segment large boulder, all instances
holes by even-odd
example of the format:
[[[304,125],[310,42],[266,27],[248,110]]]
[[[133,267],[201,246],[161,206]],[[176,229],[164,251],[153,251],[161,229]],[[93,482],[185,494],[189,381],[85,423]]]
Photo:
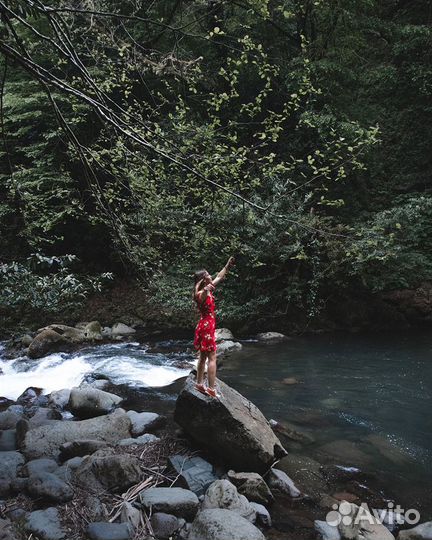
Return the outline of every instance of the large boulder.
[[[31,496],[36,499],[48,500],[54,502],[61,503],[69,501],[73,498],[73,490],[69,485],[54,474],[49,472],[40,472],[30,476],[28,484],[28,491]]]
[[[97,321],[92,321],[87,324],[84,328],[84,335],[87,341],[98,341],[103,339],[102,333],[102,329],[101,324]]]
[[[216,341],[219,342],[225,340],[229,340],[234,341],[234,337],[232,331],[227,328],[218,328],[215,333]]]
[[[185,385],[178,398],[176,404],[174,419],[188,434],[200,444],[221,457],[224,462],[236,470],[245,471],[265,472],[276,461],[287,454],[262,413],[256,406],[219,379],[218,384],[222,397],[215,399],[201,393],[195,389],[195,377],[191,374],[186,380]]]
[[[44,456],[49,457],[57,457],[60,445],[77,440],[92,439],[101,440],[110,443],[116,443],[117,441],[130,436],[130,420],[126,413],[120,409],[111,414],[103,416],[75,422],[65,421],[53,421],[49,424],[28,431],[24,434],[21,450],[28,459],[33,459]]]
[[[327,491],[327,484],[321,473],[321,464],[318,462],[308,457],[294,454],[289,454],[278,462],[275,466],[275,468],[282,471],[288,475],[300,491],[312,498],[319,500],[322,494]]]
[[[48,326],[40,329],[39,328],[38,332],[42,332],[46,330],[52,330],[63,337],[68,343],[76,344],[80,344],[86,341],[86,338],[83,329],[69,326],[61,324],[52,324]]]
[[[60,453],[59,457],[61,461],[66,461],[75,457],[81,457],[85,456],[90,455],[101,449],[107,447],[107,442],[100,440],[74,440],[76,441],[68,442],[63,444],[59,447]]]
[[[0,452],[0,479],[13,479],[17,474],[18,470],[22,467],[25,462],[25,460],[22,454],[16,451],[6,451],[4,452]]]
[[[114,324],[111,330],[111,333],[113,337],[123,337],[135,334],[136,330],[134,328],[130,327],[123,323],[119,322]]]
[[[192,492],[188,490],[180,488],[154,487],[141,492],[140,496],[140,500],[143,507],[154,512],[161,512],[174,515],[189,520],[193,519],[197,512],[199,503],[198,497]]]
[[[90,387],[86,386],[87,387],[76,388],[72,388],[68,405],[71,412],[76,416],[83,419],[99,416],[106,414],[122,401],[122,398],[114,394]]]
[[[264,536],[259,529],[236,513],[229,510],[219,509],[210,509],[201,511],[197,516],[192,524],[188,538],[188,540],[265,540]]]
[[[234,512],[251,522],[255,522],[256,518],[256,512],[244,495],[239,495],[236,488],[229,480],[224,479],[215,481],[208,489],[204,497],[202,504],[202,509],[209,509],[220,508],[229,510]]]
[[[65,346],[67,346],[68,342],[62,335],[51,329],[45,329],[37,334],[28,347],[28,356],[35,359],[40,358],[50,353],[64,350]]]
[[[242,344],[238,342],[235,342],[231,340],[222,341],[217,345],[218,349],[218,354],[221,355],[225,355],[235,351],[238,351],[242,349]]]

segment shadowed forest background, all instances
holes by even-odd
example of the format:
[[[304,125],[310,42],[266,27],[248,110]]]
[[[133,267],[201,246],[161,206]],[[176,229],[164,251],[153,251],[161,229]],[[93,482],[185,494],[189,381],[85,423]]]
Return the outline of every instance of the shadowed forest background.
[[[191,273],[202,266],[214,273],[234,253],[238,263],[219,295],[219,317],[235,327],[273,326],[301,330],[400,322],[405,317],[394,307],[404,290],[426,289],[432,277],[432,4],[427,0],[252,0],[60,1],[0,0],[0,123],[0,310],[6,327],[93,316],[85,298],[110,294],[129,305],[147,298],[161,321],[168,317],[179,325],[191,319]],[[414,318],[431,319],[431,301],[421,314],[407,308]]]

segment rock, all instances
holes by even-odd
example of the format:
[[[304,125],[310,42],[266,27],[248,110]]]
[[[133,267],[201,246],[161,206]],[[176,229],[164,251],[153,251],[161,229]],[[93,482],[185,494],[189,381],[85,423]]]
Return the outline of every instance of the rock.
[[[91,540],[128,540],[132,537],[130,527],[125,523],[94,522],[89,524],[87,529],[88,535]]]
[[[78,344],[85,342],[85,336],[82,328],[78,328],[65,325],[61,324],[52,324],[38,330],[39,333],[49,330],[54,331],[62,337],[67,343]]]
[[[26,463],[22,470],[22,474],[29,476],[36,474],[47,472],[51,473],[57,470],[59,466],[55,460],[48,458],[40,458],[38,459],[32,460]]]
[[[28,348],[33,340],[33,337],[29,334],[24,334],[21,338],[21,346],[24,348]]]
[[[0,413],[0,430],[4,430],[15,429],[17,423],[20,419],[22,415],[20,415],[8,409],[8,410],[1,412]]]
[[[151,442],[155,442],[160,440],[161,439],[152,434],[146,433],[136,438],[129,438],[120,440],[117,444],[120,446],[143,445]]]
[[[317,520],[314,523],[315,529],[320,536],[321,540],[342,540],[342,538],[337,527],[326,522]]]
[[[16,477],[18,471],[25,462],[24,456],[20,453],[16,451],[7,451],[5,452],[0,452],[0,479],[6,480],[10,480]]]
[[[259,525],[260,525],[266,528],[271,528],[272,524],[272,522],[270,514],[268,510],[261,504],[254,502],[250,502],[251,507],[255,510],[256,514],[256,519]]]
[[[16,534],[10,521],[6,519],[0,519],[0,540],[17,540],[18,536]]]
[[[35,387],[29,387],[19,396],[16,402],[23,407],[23,411],[27,412],[29,408],[40,405],[39,401],[41,397],[42,393],[42,389]]]
[[[85,439],[97,439],[110,443],[114,443],[121,439],[129,437],[130,420],[124,411],[118,410],[111,414],[91,419],[73,422],[59,421],[54,421],[48,425],[42,426],[28,431],[25,435],[21,450],[28,459],[38,458],[43,456],[54,457],[58,455],[60,445],[67,442]]]
[[[91,341],[98,341],[103,339],[102,333],[102,329],[101,324],[97,321],[92,321],[87,324],[84,328],[84,335],[86,340]]]
[[[140,497],[141,504],[147,509],[152,509],[152,512],[160,512],[172,514],[178,517],[182,517],[187,520],[193,519],[197,512],[199,503],[197,496],[191,491],[180,488],[162,488],[154,487],[141,492]]]
[[[29,494],[34,498],[40,498],[44,500],[46,499],[50,501],[60,503],[70,501],[73,497],[73,489],[66,483],[59,478],[54,474],[47,472],[39,472],[41,473],[32,474],[29,479],[28,488]]]
[[[28,515],[24,526],[26,530],[32,533],[42,540],[62,540],[66,535],[61,526],[58,510],[53,507],[43,510],[39,510],[32,512]]]
[[[400,531],[398,536],[398,540],[432,540],[432,522],[426,522],[418,525],[414,528],[407,530]]]
[[[26,518],[28,513],[22,508],[14,508],[7,512],[7,517],[13,522],[18,522],[22,521]],[[1,539],[1,535],[0,533],[0,537]]]
[[[6,430],[0,431],[0,452],[13,451],[17,450],[16,435],[16,431],[17,430],[13,429]]]
[[[29,430],[43,425],[48,424],[53,420],[61,420],[62,418],[61,413],[51,408],[45,407],[39,407],[36,411],[34,415],[29,419],[28,424]]]
[[[274,500],[273,495],[262,477],[257,473],[237,473],[232,470],[228,472],[228,477],[232,484],[237,488],[238,492],[246,497],[250,501],[262,504],[268,504]]]
[[[234,337],[231,331],[227,328],[218,328],[215,333],[216,339],[217,343],[218,342],[226,340],[233,341]]]
[[[35,359],[40,358],[50,353],[60,351],[64,349],[68,342],[62,335],[51,329],[46,329],[36,335],[28,347],[28,356]]]
[[[126,501],[122,504],[121,514],[120,517],[120,521],[129,525],[132,530],[136,530],[141,524],[141,512],[130,503]]]
[[[195,379],[191,374],[186,380],[185,385],[178,398],[176,404],[174,419],[191,437],[210,451],[219,455],[223,461],[236,470],[246,470],[258,472],[264,472],[278,459],[284,456],[286,452],[272,430],[269,424],[257,407],[229,386],[218,379],[218,385],[223,397],[219,400],[202,394],[195,389]]]
[[[300,490],[297,488],[291,478],[284,472],[278,469],[272,468],[269,473],[268,478],[268,484],[271,488],[286,494],[293,498],[298,498],[301,494]]]
[[[127,336],[131,335],[136,333],[136,330],[120,322],[114,324],[111,331],[113,337],[120,336],[120,337]]]
[[[97,522],[102,521],[106,521],[109,517],[107,509],[105,505],[101,502],[99,498],[95,496],[90,494],[85,499],[85,506],[88,514],[91,521]]]
[[[17,477],[12,479],[10,484],[10,488],[13,493],[21,493],[25,491],[27,491],[29,480],[30,479],[26,478]]]
[[[93,388],[87,387],[81,388],[73,388],[71,391],[68,406],[72,413],[76,416],[83,419],[99,416],[106,414],[122,401],[122,398],[114,394]]]
[[[308,457],[289,453],[276,464],[275,468],[284,472],[294,483],[301,492],[317,500],[321,499],[321,494],[327,491],[327,484],[322,476],[320,471],[321,467],[320,463]]]
[[[294,377],[287,377],[289,378],[284,378],[282,381],[283,384],[288,385],[294,385],[299,384],[299,381]]]
[[[87,486],[93,489],[97,486],[101,486],[110,491],[123,492],[133,485],[138,483],[141,478],[140,462],[136,457],[125,454],[112,455],[107,452],[112,450],[99,450],[94,454],[84,459],[82,463],[75,471],[75,480],[83,487]]]
[[[73,471],[77,469],[82,463],[84,458],[79,456],[75,457],[74,457],[66,461],[63,465],[64,467],[68,467],[69,469]]]
[[[62,389],[57,391],[52,392],[49,396],[49,406],[56,407],[60,409],[64,409],[67,405],[69,401],[70,397],[71,389]]]
[[[259,529],[243,518],[236,513],[225,509],[210,509],[201,511],[197,516],[192,524],[189,534],[188,540],[265,540],[265,538]]]
[[[265,333],[260,333],[256,336],[259,341],[268,342],[272,342],[283,341],[289,339],[286,335],[276,332],[263,332]]]
[[[212,465],[203,459],[197,456],[193,457],[189,457],[182,455],[176,455],[169,458],[169,462],[178,474],[178,478],[177,482],[183,487],[192,491],[199,497],[204,494],[207,489],[214,481],[218,479],[215,473]]]
[[[394,537],[382,523],[376,518],[364,507],[360,507],[352,503],[344,502],[339,506],[339,511],[344,517],[337,526],[342,538],[353,540],[394,540]]]
[[[112,336],[112,329],[109,327],[103,327],[102,331],[101,332],[103,338],[110,339]]]
[[[162,426],[166,423],[166,417],[163,416],[156,413],[146,412],[138,412],[130,410],[127,413],[131,421],[131,433],[133,437],[136,437],[143,434],[156,429]]]
[[[372,457],[366,454],[361,450],[357,444],[351,441],[340,439],[342,440],[336,440],[326,444],[318,448],[318,454],[324,454],[323,458],[327,458],[331,455],[332,461],[337,460],[340,464],[347,465],[351,465],[355,464],[358,466],[366,465],[372,461]]]
[[[72,458],[77,457],[81,457],[85,456],[90,455],[103,448],[107,447],[107,442],[100,440],[74,440],[76,441],[68,442],[63,444],[59,446],[60,453],[59,457],[61,461],[66,461]]]
[[[315,442],[315,438],[310,434],[300,430],[293,425],[289,423],[285,422],[282,423],[272,419],[270,419],[269,423],[274,431],[279,435],[281,435],[285,437],[291,441],[299,442],[302,444],[311,444]]]
[[[157,513],[153,514],[150,521],[156,538],[163,540],[168,540],[174,536],[184,523],[185,522],[173,515],[160,512],[155,512]]]
[[[242,344],[238,342],[230,341],[232,340],[228,340],[224,341],[218,342],[217,349],[219,355],[227,354],[232,352],[237,351],[242,349]]]
[[[256,518],[256,514],[254,509],[244,495],[239,495],[235,486],[229,480],[217,480],[207,490],[201,506],[202,510],[218,508],[226,509],[234,512],[251,522],[255,522]]]

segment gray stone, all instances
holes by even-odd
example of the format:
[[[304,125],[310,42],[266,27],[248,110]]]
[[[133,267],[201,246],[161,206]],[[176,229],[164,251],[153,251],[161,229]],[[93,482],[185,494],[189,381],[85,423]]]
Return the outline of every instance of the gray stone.
[[[0,452],[0,479],[11,479],[16,476],[18,471],[25,462],[24,456],[20,452],[14,451],[8,451],[4,452]]]
[[[14,529],[12,524],[9,520],[5,519],[0,519],[0,540],[17,540],[18,537]]]
[[[306,494],[312,498],[319,500],[323,494],[327,491],[328,487],[326,482],[321,474],[321,465],[316,461],[308,457],[292,454],[290,453],[275,465],[275,469],[284,471],[302,493]]]
[[[9,429],[7,430],[0,431],[0,452],[14,451],[17,449],[16,436],[16,429]]]
[[[181,527],[184,522],[179,520],[175,515],[168,514],[161,512],[155,512],[152,516],[150,521],[156,538],[163,540],[167,540],[173,537],[175,534]]]
[[[250,502],[251,507],[255,510],[256,514],[256,520],[258,524],[266,528],[271,528],[272,524],[272,522],[270,514],[266,507],[261,504],[254,502]]]
[[[268,478],[268,484],[270,488],[286,494],[293,498],[298,498],[301,494],[300,490],[297,488],[291,478],[284,472],[280,470],[272,468],[269,473]]]
[[[28,350],[28,356],[31,358],[40,358],[50,353],[63,350],[69,341],[60,334],[52,329],[45,329],[37,334],[30,344]]]
[[[256,336],[259,341],[268,342],[274,342],[283,341],[289,339],[286,335],[276,332],[262,332],[264,333],[260,333]]]
[[[216,480],[207,490],[201,507],[203,510],[208,509],[220,508],[229,510],[234,512],[251,522],[255,522],[256,518],[256,512],[244,495],[239,495],[235,486],[228,480]]]
[[[122,401],[122,398],[118,396],[95,388],[87,387],[80,388],[73,388],[71,391],[68,406],[71,412],[77,417],[85,419],[103,415],[109,412]]]
[[[92,522],[88,526],[88,535],[91,540],[128,540],[132,537],[130,527],[125,523]]]
[[[110,491],[123,492],[133,485],[138,483],[141,478],[140,462],[136,457],[125,454],[114,455],[109,453],[105,450],[101,450],[90,456],[85,458],[82,463],[75,472],[75,480],[82,486],[87,486],[93,488],[100,486]]]
[[[211,464],[199,457],[190,457],[182,455],[176,455],[169,458],[170,463],[177,473],[178,477],[177,483],[182,487],[186,488],[194,492],[198,497],[204,494],[207,489],[214,481],[218,479]]]
[[[29,334],[24,334],[21,338],[21,343],[22,347],[26,348],[29,347],[29,346],[33,340],[33,337]]]
[[[16,425],[16,424],[20,419],[22,415],[16,413],[10,410],[5,410],[7,411],[0,412],[0,430],[4,430],[15,429]]]
[[[7,512],[7,516],[12,522],[16,522],[24,520],[27,516],[28,512],[22,508],[14,508]]]
[[[113,326],[111,332],[113,337],[119,337],[128,336],[136,333],[136,330],[120,322],[113,324]]]
[[[84,335],[86,339],[86,340],[93,341],[99,341],[103,339],[102,333],[102,329],[101,324],[97,321],[92,321],[87,324],[84,328]]]
[[[63,466],[67,467],[73,471],[77,469],[82,463],[84,459],[84,457],[76,456],[66,461]]]
[[[265,540],[265,538],[259,529],[243,518],[236,513],[225,509],[210,509],[201,511],[197,516],[192,524],[189,534],[188,540]]]
[[[129,437],[130,420],[124,411],[118,410],[111,414],[86,420],[72,422],[62,421],[54,421],[48,425],[43,426],[28,431],[25,435],[21,450],[29,458],[37,458],[43,456],[57,456],[61,444],[77,440],[90,439],[96,439],[105,441],[109,443],[114,443],[122,439]]]
[[[224,340],[228,340],[233,341],[234,337],[231,331],[227,328],[218,328],[215,333],[216,341],[219,342]]]
[[[268,504],[274,500],[272,493],[262,477],[257,473],[237,473],[233,471],[228,471],[228,477],[232,484],[235,485],[239,493],[243,495],[250,501],[262,504]]]
[[[162,488],[155,487],[146,490],[140,494],[140,500],[142,505],[148,509],[152,508],[152,512],[162,512],[185,518],[187,520],[193,519],[196,514],[198,509],[199,501],[196,495],[192,491],[181,488]]]
[[[96,522],[107,521],[109,517],[107,509],[105,505],[101,502],[99,498],[93,495],[88,495],[85,499],[85,506],[90,520]]]
[[[339,511],[343,516],[351,518],[350,520],[343,520],[339,523],[338,528],[342,538],[353,540],[394,540],[393,534],[377,519],[364,507],[360,507],[352,503],[344,501],[339,505]]]
[[[337,526],[331,525],[324,521],[315,520],[314,525],[317,532],[322,540],[342,540],[341,534],[339,532]]]
[[[160,427],[166,422],[166,417],[160,415],[156,413],[146,412],[142,412],[140,413],[132,410],[127,412],[128,415],[131,421],[131,433],[133,437],[136,437]]]
[[[48,402],[50,406],[55,407],[61,409],[65,408],[69,401],[71,390],[69,389],[63,389],[56,391],[52,392],[49,396],[49,400]]]
[[[45,407],[39,407],[36,411],[34,415],[28,420],[28,428],[33,429],[40,426],[48,424],[54,420],[61,420],[62,418],[61,413],[51,408]]]
[[[41,473],[32,474],[29,478],[28,491],[31,496],[35,498],[40,498],[55,502],[67,502],[73,498],[73,490],[70,485],[60,479],[57,475],[46,472],[39,472]]]
[[[69,442],[63,444],[59,446],[60,453],[59,457],[61,461],[65,461],[75,457],[81,457],[93,454],[95,452],[103,448],[107,447],[107,443],[105,441],[97,440],[77,440]]]
[[[117,444],[120,446],[143,445],[151,442],[155,442],[160,440],[159,438],[152,434],[147,433],[135,438],[129,438],[120,440]]]
[[[398,540],[432,540],[432,522],[426,522],[416,526],[416,527],[411,529],[400,531],[398,536]]]
[[[32,460],[26,463],[26,464],[23,468],[23,475],[29,476],[35,474],[46,472],[52,473],[58,469],[58,465],[56,461],[52,459],[48,458],[40,458],[38,459]]]
[[[135,531],[141,524],[141,512],[130,503],[126,501],[122,505],[120,520],[123,523],[127,523]]]
[[[0,497],[6,497],[6,498],[10,496],[12,491],[11,483],[11,479],[0,479]]]
[[[27,517],[25,524],[25,529],[43,540],[62,540],[66,536],[61,526],[58,510],[52,507],[45,510],[38,510],[30,513]]]
[[[10,487],[12,492],[15,493],[21,493],[27,491],[28,487],[29,480],[28,478],[16,477],[11,480]]]
[[[224,355],[232,352],[241,350],[242,348],[242,344],[238,342],[236,342],[229,340],[225,340],[220,342],[219,342],[217,346],[217,350],[219,355]]]
[[[175,421],[194,439],[210,451],[219,455],[223,461],[236,470],[246,470],[258,472],[265,472],[278,459],[284,456],[286,452],[272,430],[269,424],[259,409],[240,394],[221,381],[216,381],[222,394],[222,399],[214,399],[201,393],[195,389],[195,377],[191,374],[186,380],[185,385],[176,402],[175,415]]]

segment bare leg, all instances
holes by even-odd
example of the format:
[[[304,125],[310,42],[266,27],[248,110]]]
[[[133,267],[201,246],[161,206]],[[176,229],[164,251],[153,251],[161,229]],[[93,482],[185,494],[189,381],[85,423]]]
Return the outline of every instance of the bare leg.
[[[216,351],[213,351],[208,353],[208,378],[209,388],[214,389],[215,389],[216,377],[216,369],[217,365],[216,356]]]
[[[197,375],[196,382],[198,385],[202,385],[204,380],[205,365],[206,363],[207,355],[208,353],[204,351],[199,351],[199,356],[197,368]]]

